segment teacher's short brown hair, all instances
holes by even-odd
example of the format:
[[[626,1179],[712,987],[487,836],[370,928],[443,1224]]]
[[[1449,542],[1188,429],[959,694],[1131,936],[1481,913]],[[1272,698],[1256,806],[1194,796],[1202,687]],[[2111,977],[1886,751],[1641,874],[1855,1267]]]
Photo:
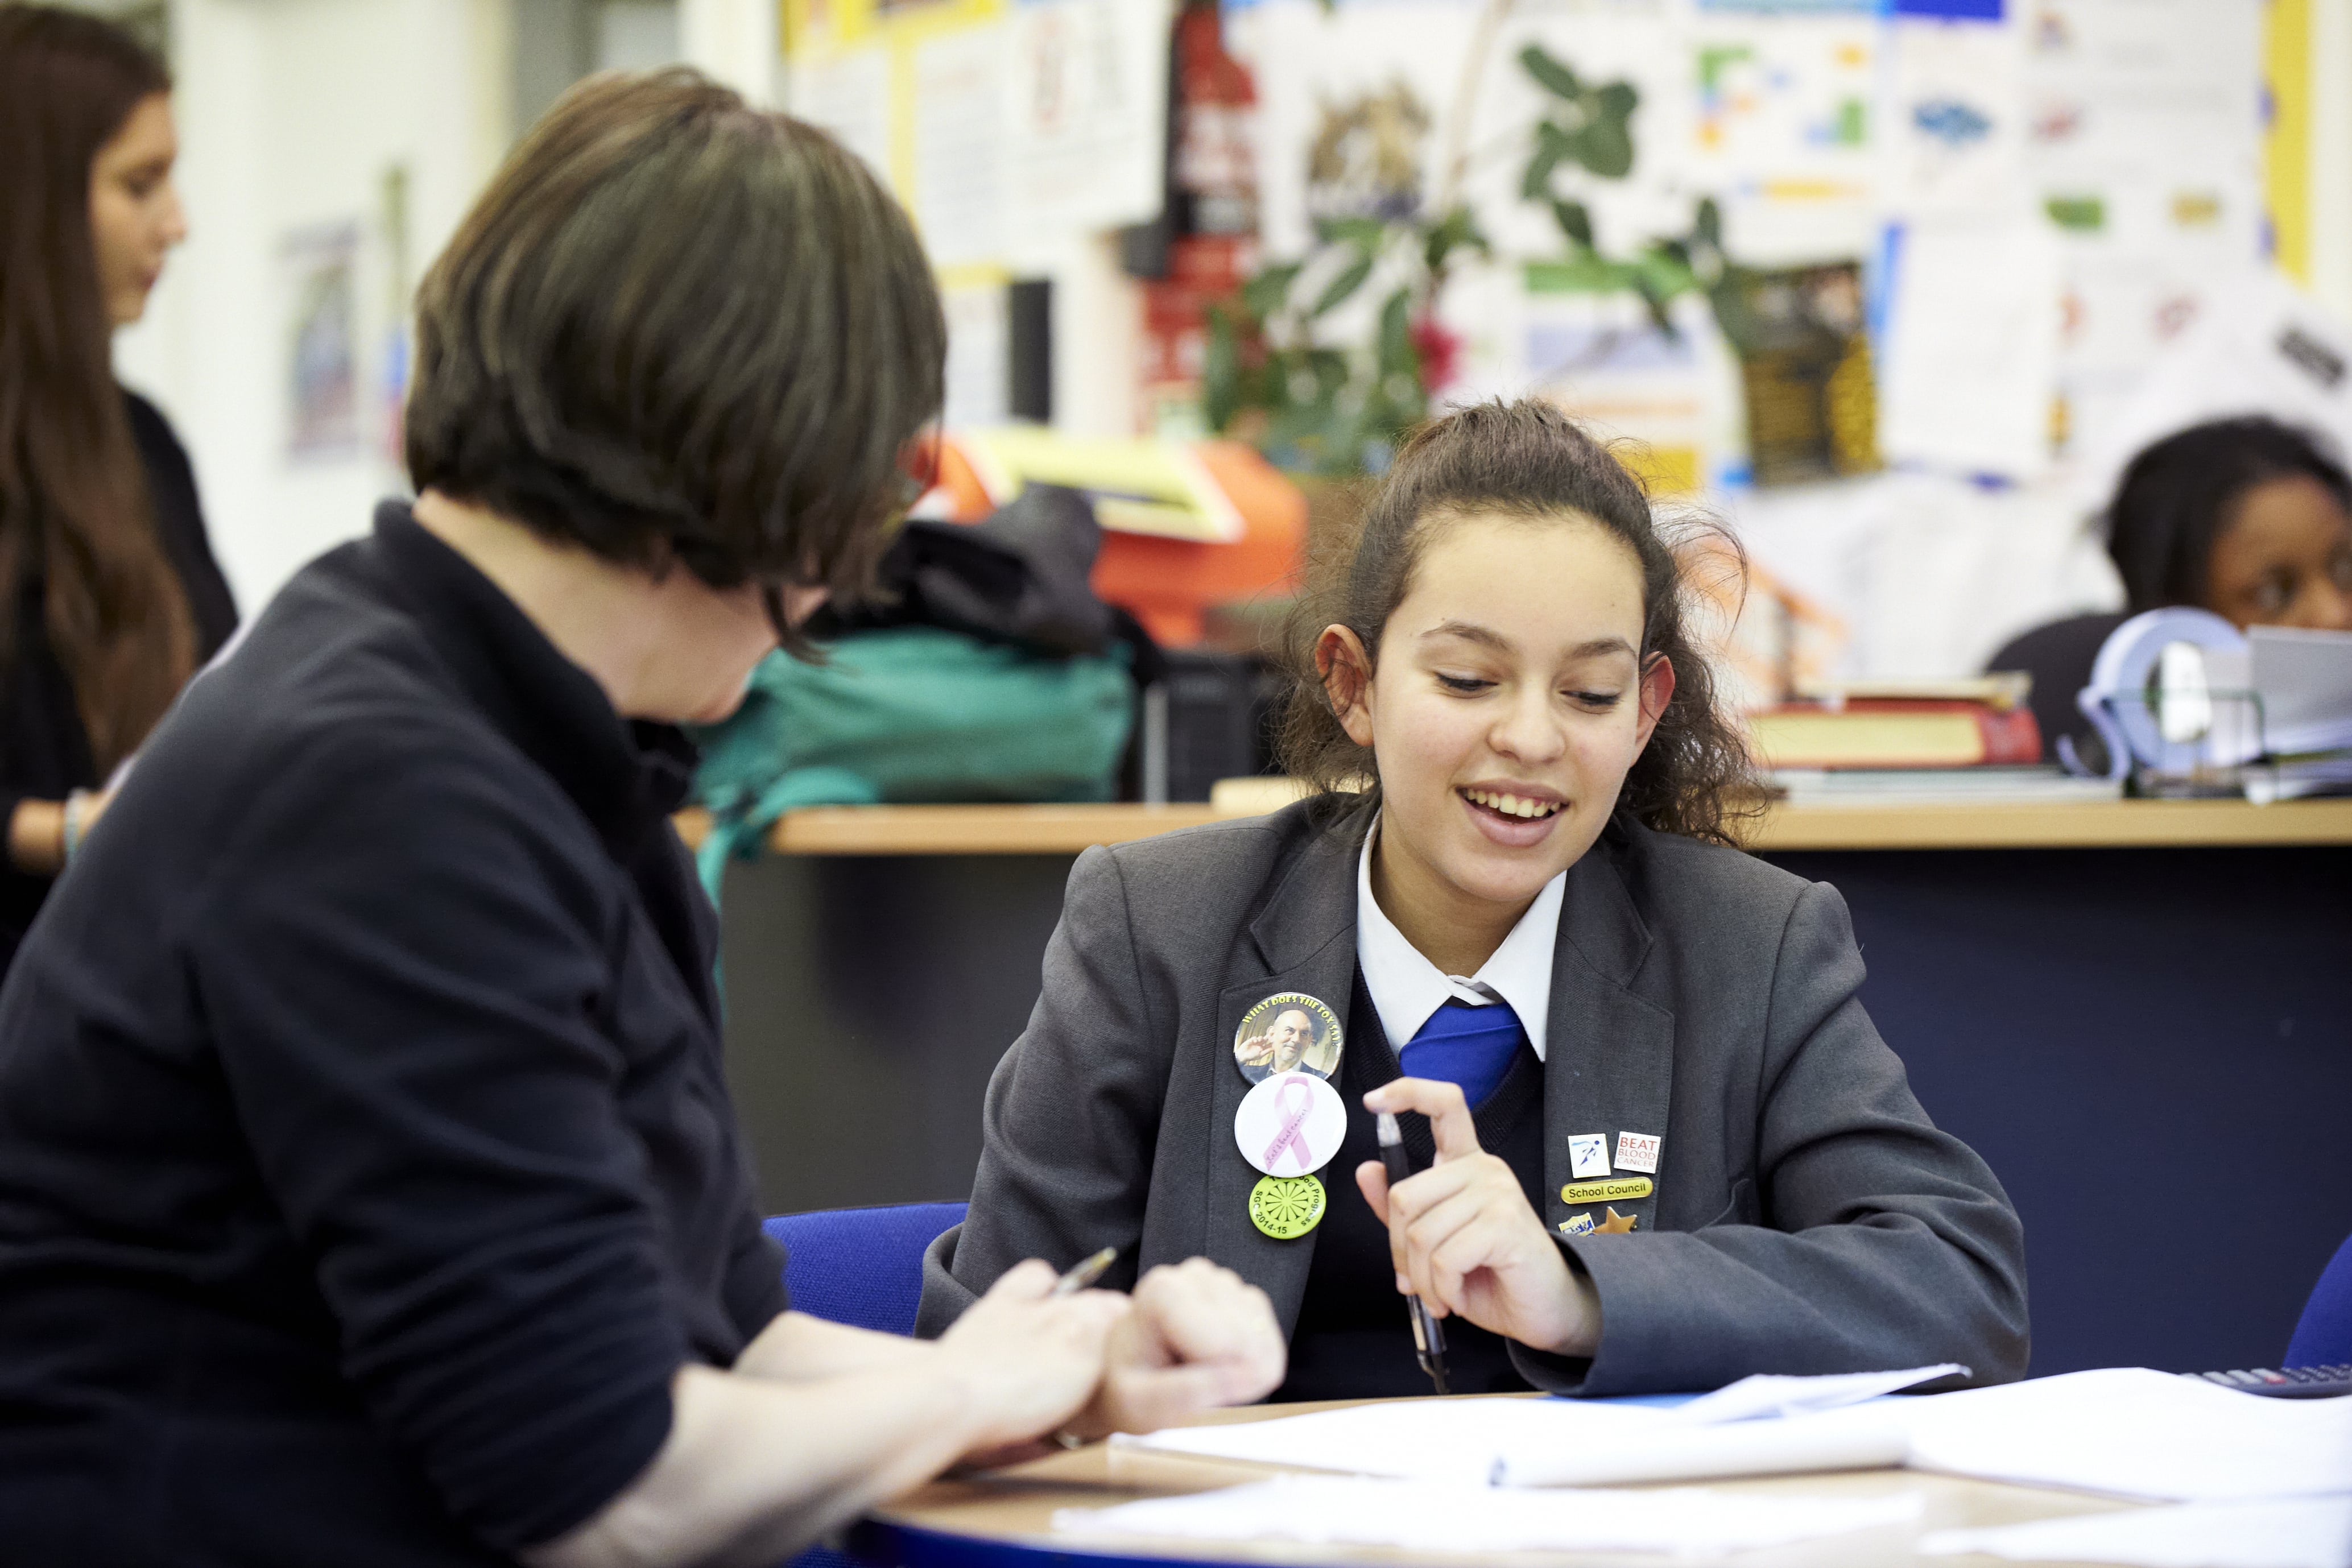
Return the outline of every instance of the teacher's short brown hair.
[[[679,564],[716,588],[754,581],[827,586],[844,599],[864,592],[908,488],[908,451],[942,404],[945,327],[929,268],[907,215],[863,164],[824,131],[780,113],[762,112],[697,72],[679,68],[593,77],[568,92],[530,131],[468,214],[418,291],[416,370],[404,427],[411,481],[512,517],[547,537],[654,572]]]

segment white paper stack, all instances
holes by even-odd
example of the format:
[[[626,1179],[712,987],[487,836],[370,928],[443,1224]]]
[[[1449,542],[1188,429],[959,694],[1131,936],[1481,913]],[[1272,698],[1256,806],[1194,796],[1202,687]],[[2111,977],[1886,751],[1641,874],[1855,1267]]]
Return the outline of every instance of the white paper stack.
[[[2085,1372],[1898,1403],[1909,1429],[1911,1467],[1984,1479],[2159,1500],[2217,1501],[2352,1492],[2352,1398],[2291,1400],[2261,1397],[2169,1374],[2126,1368]]]
[[[1821,1377],[1757,1376],[1674,1408],[1559,1399],[1523,1399],[1388,1402],[1252,1423],[1183,1428],[1112,1439],[1122,1446],[1299,1469],[1505,1486],[1590,1486],[1744,1475],[1876,1468],[1902,1463],[1908,1440],[1895,1404],[1839,1409],[1964,1369],[1948,1364],[1894,1372]]]
[[[1943,1375],[1942,1367],[1838,1378],[1751,1378],[1675,1409],[1556,1398],[1389,1402],[1253,1423],[1176,1429],[1114,1441],[1133,1447],[1297,1469],[1496,1486],[1590,1486],[1895,1466],[2159,1501],[2220,1501],[2352,1493],[2352,1398],[2301,1401],[2265,1398],[2144,1369],[2106,1369],[1923,1398],[1885,1399],[1874,1396]]]
[[[2352,1563],[2352,1497],[2142,1508],[2000,1527],[1936,1531],[1922,1538],[1916,1550],[1923,1555],[1982,1554],[2019,1561],[2118,1563],[2142,1568],[2344,1568]]]
[[[1459,1553],[1519,1551],[1618,1551],[1719,1554],[1877,1528],[1916,1529],[1921,1504],[1915,1494],[1869,1499],[1822,1499],[1742,1495],[1685,1488],[1644,1491],[1497,1490],[1467,1483],[1290,1474],[1275,1479],[1189,1496],[1149,1499],[1102,1509],[1057,1511],[1052,1523],[1056,1533],[1097,1537],[1150,1537],[1203,1541],[1270,1540]]]

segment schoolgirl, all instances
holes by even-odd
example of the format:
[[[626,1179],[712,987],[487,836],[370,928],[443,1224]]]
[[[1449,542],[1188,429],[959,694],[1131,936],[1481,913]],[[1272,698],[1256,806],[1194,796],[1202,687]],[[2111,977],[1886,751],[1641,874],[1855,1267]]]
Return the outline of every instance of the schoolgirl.
[[[1469,407],[1426,426],[1397,454],[1343,571],[1302,624],[1285,760],[1323,792],[1275,814],[1086,852],[1074,868],[1031,1022],[993,1075],[970,1218],[927,1258],[922,1330],[936,1333],[1018,1260],[1120,1247],[1120,1272],[1203,1254],[1266,1291],[1290,1343],[1281,1400],[1425,1393],[1402,1291],[1443,1316],[1454,1392],[1536,1388],[1595,1395],[1713,1387],[1742,1375],[1963,1364],[1980,1383],[2021,1375],[2028,1349],[2021,1226],[1991,1171],[1925,1113],[1856,997],[1864,969],[1839,894],[1751,859],[1731,845],[1726,805],[1746,766],[1685,624],[1682,569],[1639,484],[1601,447],[1546,403]],[[1288,1072],[1242,1061],[1278,1026],[1313,1030],[1318,1048]],[[1376,1146],[1376,1113],[1399,1113],[1415,1174],[1391,1189]]]

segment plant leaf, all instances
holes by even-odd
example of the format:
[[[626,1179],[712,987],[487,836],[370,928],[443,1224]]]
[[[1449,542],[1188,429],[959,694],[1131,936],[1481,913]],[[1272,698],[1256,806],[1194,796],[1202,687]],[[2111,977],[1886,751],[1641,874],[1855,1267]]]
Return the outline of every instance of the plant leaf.
[[[1421,364],[1411,334],[1411,287],[1400,287],[1389,296],[1381,309],[1377,343],[1377,374],[1383,384],[1389,377],[1401,373],[1416,376]]]
[[[1639,92],[1630,82],[1621,80],[1603,85],[1594,94],[1596,117],[1620,122],[1627,121],[1639,102]]]
[[[1290,287],[1303,267],[1301,263],[1287,263],[1264,268],[1244,284],[1241,292],[1241,305],[1261,324],[1283,307]]]
[[[1374,264],[1374,257],[1368,254],[1360,254],[1325,287],[1309,311],[1309,319],[1320,319],[1352,296],[1369,278]]]
[[[1575,100],[1583,97],[1583,89],[1573,69],[1547,52],[1539,45],[1530,44],[1521,50],[1518,58],[1524,69],[1546,90],[1562,99]]]
[[[1644,271],[1637,267],[1631,270],[1627,280],[1642,298],[1654,325],[1670,340],[1678,340],[1679,334],[1669,314],[1668,302],[1660,291],[1655,281]]]
[[[1474,217],[1467,206],[1457,206],[1429,230],[1424,242],[1423,252],[1425,266],[1433,276],[1441,274],[1454,249],[1467,246],[1485,254],[1490,251],[1485,235],[1476,228]]]
[[[1595,120],[1585,126],[1575,137],[1575,160],[1596,176],[1610,179],[1622,179],[1632,170],[1635,150],[1627,125],[1622,120]]]
[[[1566,151],[1565,140],[1557,130],[1548,123],[1538,124],[1537,142],[1523,172],[1520,193],[1521,200],[1533,201],[1545,199],[1552,174]]]
[[[1378,218],[1360,216],[1318,219],[1316,225],[1318,235],[1327,245],[1345,244],[1364,250],[1377,249],[1387,237],[1388,225]]]
[[[1329,349],[1315,349],[1307,351],[1305,364],[1316,382],[1315,405],[1319,408],[1335,400],[1350,379],[1351,370],[1347,355],[1340,350]]]
[[[1208,312],[1208,332],[1202,364],[1202,411],[1204,421],[1212,432],[1222,434],[1243,407],[1237,334],[1231,316],[1223,308],[1212,307]]]
[[[1589,212],[1582,203],[1555,199],[1550,204],[1557,223],[1573,248],[1580,252],[1591,252],[1594,248],[1594,234]]]

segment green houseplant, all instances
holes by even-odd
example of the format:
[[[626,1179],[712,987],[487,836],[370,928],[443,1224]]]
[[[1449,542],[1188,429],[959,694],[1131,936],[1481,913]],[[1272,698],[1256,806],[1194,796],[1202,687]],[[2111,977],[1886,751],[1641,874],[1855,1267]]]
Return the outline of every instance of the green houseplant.
[[[1459,192],[1469,160],[1456,148],[1437,198],[1393,215],[1330,217],[1318,221],[1307,256],[1264,266],[1230,298],[1210,308],[1202,380],[1203,413],[1210,429],[1250,440],[1278,466],[1300,475],[1339,480],[1379,472],[1401,434],[1427,415],[1432,394],[1449,381],[1459,343],[1439,320],[1437,307],[1451,271],[1465,256],[1492,256],[1492,247]],[[1670,302],[1694,287],[1706,290],[1719,313],[1738,306],[1721,249],[1719,216],[1712,200],[1700,203],[1688,235],[1652,241],[1631,257],[1612,258],[1599,250],[1589,209],[1562,177],[1574,170],[1607,182],[1627,178],[1636,159],[1631,122],[1640,95],[1628,81],[1590,82],[1539,46],[1528,45],[1517,60],[1545,95],[1544,109],[1528,130],[1518,195],[1548,205],[1565,242],[1561,259],[1538,263],[1554,285],[1639,294],[1660,328],[1671,334]],[[1328,324],[1369,287],[1383,291],[1369,337],[1346,342]],[[1483,19],[1463,80],[1466,100],[1509,0],[1496,0]]]

